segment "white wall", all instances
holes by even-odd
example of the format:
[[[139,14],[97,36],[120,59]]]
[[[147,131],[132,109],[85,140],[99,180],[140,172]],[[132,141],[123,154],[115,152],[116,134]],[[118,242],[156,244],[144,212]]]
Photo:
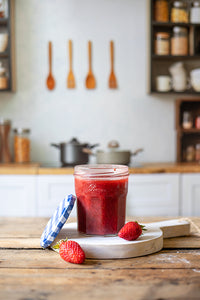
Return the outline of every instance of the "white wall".
[[[147,75],[148,71],[147,58],[148,37],[147,33],[148,23],[147,0],[141,0],[16,0],[16,49],[17,71],[17,93],[0,93],[0,115],[12,119],[13,126],[30,127],[32,131],[32,157],[33,161],[47,162],[59,160],[58,151],[48,145],[52,142],[58,142],[69,139],[75,135],[82,141],[94,143],[99,142],[103,149],[109,140],[116,139],[120,142],[121,148],[134,150],[139,147],[144,147],[145,151],[136,158],[137,162],[144,161],[175,161],[174,97],[157,97],[147,95]],[[74,91],[66,89],[66,78],[68,70],[67,40],[72,38],[74,47],[74,71],[77,82],[77,87]],[[93,90],[86,90],[84,83],[88,70],[87,43],[89,39],[93,41],[93,69],[97,82],[97,88]],[[115,43],[115,69],[119,85],[119,90],[108,90],[107,83],[110,70],[109,53],[109,42],[112,38]],[[48,39],[53,41],[53,70],[56,80],[56,89],[51,92],[47,90],[45,84],[48,71],[47,48]]]

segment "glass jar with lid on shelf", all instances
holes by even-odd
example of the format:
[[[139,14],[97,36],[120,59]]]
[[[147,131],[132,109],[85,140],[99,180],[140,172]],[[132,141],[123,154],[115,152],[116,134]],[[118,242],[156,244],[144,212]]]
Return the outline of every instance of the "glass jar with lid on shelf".
[[[14,154],[15,162],[20,163],[26,163],[30,162],[30,140],[29,136],[30,134],[30,130],[28,129],[21,128],[17,128],[15,129],[14,130]]]
[[[189,21],[189,14],[188,5],[187,1],[181,0],[175,0],[177,1],[173,1],[171,11],[171,22],[178,23],[188,23]]]
[[[196,1],[192,1],[190,13],[190,22],[193,23],[200,23],[200,1],[198,0],[194,0]]]
[[[189,49],[188,40],[188,32],[187,28],[178,26],[174,26],[176,27],[173,27],[173,33],[171,39],[171,55],[178,55],[183,56],[188,55],[188,47]]]
[[[154,20],[158,22],[168,22],[169,20],[169,4],[167,0],[155,0],[154,7]]]
[[[170,53],[170,37],[169,33],[165,32],[157,32],[155,35],[155,54],[158,55],[169,55]]]

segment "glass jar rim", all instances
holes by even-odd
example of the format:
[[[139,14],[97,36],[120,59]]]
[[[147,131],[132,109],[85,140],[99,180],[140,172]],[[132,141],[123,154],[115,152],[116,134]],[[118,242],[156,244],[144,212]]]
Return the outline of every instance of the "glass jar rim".
[[[87,164],[83,165],[79,165],[75,166],[74,171],[74,176],[80,176],[84,178],[94,179],[97,178],[103,178],[101,179],[108,178],[116,178],[126,176],[130,175],[129,174],[129,170],[128,166],[124,165],[106,164]]]

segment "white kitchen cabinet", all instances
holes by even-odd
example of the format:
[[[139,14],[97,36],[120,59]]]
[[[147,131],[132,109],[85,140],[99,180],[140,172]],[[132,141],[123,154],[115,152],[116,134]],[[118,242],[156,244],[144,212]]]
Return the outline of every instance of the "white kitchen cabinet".
[[[131,174],[129,178],[129,187],[127,201],[127,211],[126,209],[127,216],[177,216],[180,214],[179,207],[179,174]]]
[[[181,214],[184,216],[200,216],[200,174],[196,174],[192,173],[194,174],[185,174],[181,175]]]
[[[71,194],[75,194],[74,187],[74,180],[73,175],[39,175],[37,181],[37,212],[38,216],[51,216],[60,202],[66,195]],[[74,205],[74,207],[72,211],[71,216],[76,216],[76,205]]]
[[[36,175],[0,175],[0,216],[35,216],[36,214]]]

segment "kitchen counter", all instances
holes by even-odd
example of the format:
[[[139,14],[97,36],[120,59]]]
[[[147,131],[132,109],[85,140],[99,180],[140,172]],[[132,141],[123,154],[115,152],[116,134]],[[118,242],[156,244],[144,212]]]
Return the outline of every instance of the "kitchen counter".
[[[163,250],[157,253],[141,257],[117,260],[102,260],[86,259],[85,263],[81,265],[70,264],[62,260],[57,253],[51,250],[43,250],[39,244],[41,234],[48,220],[47,218],[0,218],[0,299],[44,299],[46,300],[61,299],[133,299],[133,294],[135,299],[179,299],[184,300],[195,299],[199,299],[200,293],[200,233],[197,231],[200,226],[200,218],[191,218],[193,224],[191,228],[191,235],[187,237],[172,238],[164,240],[164,246]],[[140,222],[149,222],[162,220],[167,218],[154,218],[136,218]],[[69,222],[74,220],[70,218]]]
[[[13,175],[17,174],[22,175],[58,175],[73,174],[73,168],[67,167],[69,168],[54,167],[48,166],[50,167],[43,167],[38,163],[22,164],[18,164],[13,163],[9,164],[0,164],[0,175]],[[129,167],[130,174],[144,174],[165,173],[200,173],[200,164],[176,163],[145,163],[140,166],[136,167]]]

